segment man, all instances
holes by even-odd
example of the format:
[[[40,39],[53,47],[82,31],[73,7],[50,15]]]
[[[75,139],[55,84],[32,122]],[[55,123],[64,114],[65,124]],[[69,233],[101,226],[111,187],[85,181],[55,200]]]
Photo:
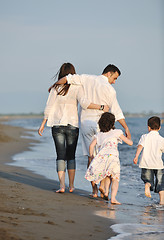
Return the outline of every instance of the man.
[[[102,75],[97,76],[93,75],[85,75],[87,74],[79,75],[76,74],[74,75],[69,74],[69,75],[61,79],[56,83],[61,84],[65,84],[63,83],[82,85],[84,89],[85,97],[91,102],[102,105],[101,106],[100,110],[86,109],[81,109],[81,131],[82,137],[83,153],[88,156],[88,166],[90,165],[91,159],[89,155],[89,146],[92,141],[93,137],[98,131],[97,123],[102,113],[103,113],[104,105],[108,105],[110,109],[111,113],[115,115],[116,120],[122,125],[125,130],[126,135],[130,140],[131,135],[128,127],[126,123],[125,118],[116,98],[116,91],[112,86],[121,74],[120,70],[114,65],[110,64],[103,70]],[[93,190],[93,197],[97,197],[97,185],[94,184],[94,182],[91,182]]]

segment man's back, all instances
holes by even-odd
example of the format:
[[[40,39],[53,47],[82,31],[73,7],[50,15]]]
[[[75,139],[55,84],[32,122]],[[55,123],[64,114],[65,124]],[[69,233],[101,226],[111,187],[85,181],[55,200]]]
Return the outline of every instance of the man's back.
[[[86,98],[91,102],[102,105],[108,105],[111,109],[114,102],[115,103],[116,102],[115,106],[115,110],[121,113],[123,112],[121,110],[116,99],[116,93],[113,87],[108,82],[108,78],[102,75],[97,76],[93,75],[88,75],[84,74],[82,75],[68,75],[67,78],[68,83],[74,84],[78,84],[82,85],[84,89],[85,97]],[[103,112],[104,111],[89,109],[82,109],[81,112],[81,121],[86,120],[92,120],[97,122],[100,116]]]

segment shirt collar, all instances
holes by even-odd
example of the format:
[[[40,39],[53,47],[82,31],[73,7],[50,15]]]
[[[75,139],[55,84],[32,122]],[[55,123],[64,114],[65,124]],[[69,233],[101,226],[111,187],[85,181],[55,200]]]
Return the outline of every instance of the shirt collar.
[[[152,130],[148,133],[153,134],[158,134],[159,136],[159,132],[155,130]]]
[[[108,81],[108,78],[106,76],[102,75],[101,75],[103,79],[109,83],[110,84]]]

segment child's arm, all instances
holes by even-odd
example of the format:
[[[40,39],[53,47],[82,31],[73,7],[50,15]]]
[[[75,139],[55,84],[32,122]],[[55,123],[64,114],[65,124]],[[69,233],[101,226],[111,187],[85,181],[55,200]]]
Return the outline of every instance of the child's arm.
[[[133,145],[133,141],[129,138],[128,138],[122,134],[121,134],[119,138],[129,145],[132,146]]]
[[[143,148],[143,146],[142,145],[138,145],[137,149],[136,154],[133,160],[134,164],[137,164],[138,160],[138,158]]]
[[[94,155],[93,157],[94,150],[94,146],[95,147],[97,143],[97,139],[95,138],[92,142],[89,147],[89,153],[91,158],[93,159]]]

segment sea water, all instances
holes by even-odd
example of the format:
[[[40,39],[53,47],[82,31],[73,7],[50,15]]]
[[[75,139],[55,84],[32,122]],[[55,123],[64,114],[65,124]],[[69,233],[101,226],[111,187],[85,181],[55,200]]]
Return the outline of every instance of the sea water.
[[[144,184],[140,178],[141,172],[137,165],[133,165],[133,158],[134,158],[138,142],[142,134],[147,133],[147,118],[127,118],[126,120],[131,132],[133,143],[131,147],[124,143],[119,145],[120,160],[121,166],[121,176],[117,198],[123,205],[112,205],[108,202],[102,205],[102,210],[94,213],[99,216],[116,220],[117,224],[113,224],[112,229],[119,235],[109,239],[116,239],[137,240],[142,239],[146,240],[157,239],[164,239],[164,206],[159,206],[159,198],[158,194],[152,193],[152,198],[146,198],[144,194]],[[30,148],[31,151],[22,152],[13,156],[13,162],[9,164],[23,167],[36,173],[45,176],[46,178],[59,181],[56,171],[56,154],[50,128],[46,127],[41,138],[37,132],[42,120],[33,118],[34,119],[18,119],[10,121],[9,124],[22,127],[27,128],[31,134],[30,138],[41,141],[40,143],[32,144]],[[87,165],[87,157],[83,156],[82,151],[81,138],[79,138],[76,154],[76,161],[77,165],[75,181],[75,187],[91,192],[91,185],[84,177]],[[164,138],[164,124],[159,132]],[[122,129],[117,122],[116,127]],[[66,179],[66,183],[68,186],[68,176]],[[31,128],[34,131],[30,131]],[[27,137],[26,135],[21,137]]]

